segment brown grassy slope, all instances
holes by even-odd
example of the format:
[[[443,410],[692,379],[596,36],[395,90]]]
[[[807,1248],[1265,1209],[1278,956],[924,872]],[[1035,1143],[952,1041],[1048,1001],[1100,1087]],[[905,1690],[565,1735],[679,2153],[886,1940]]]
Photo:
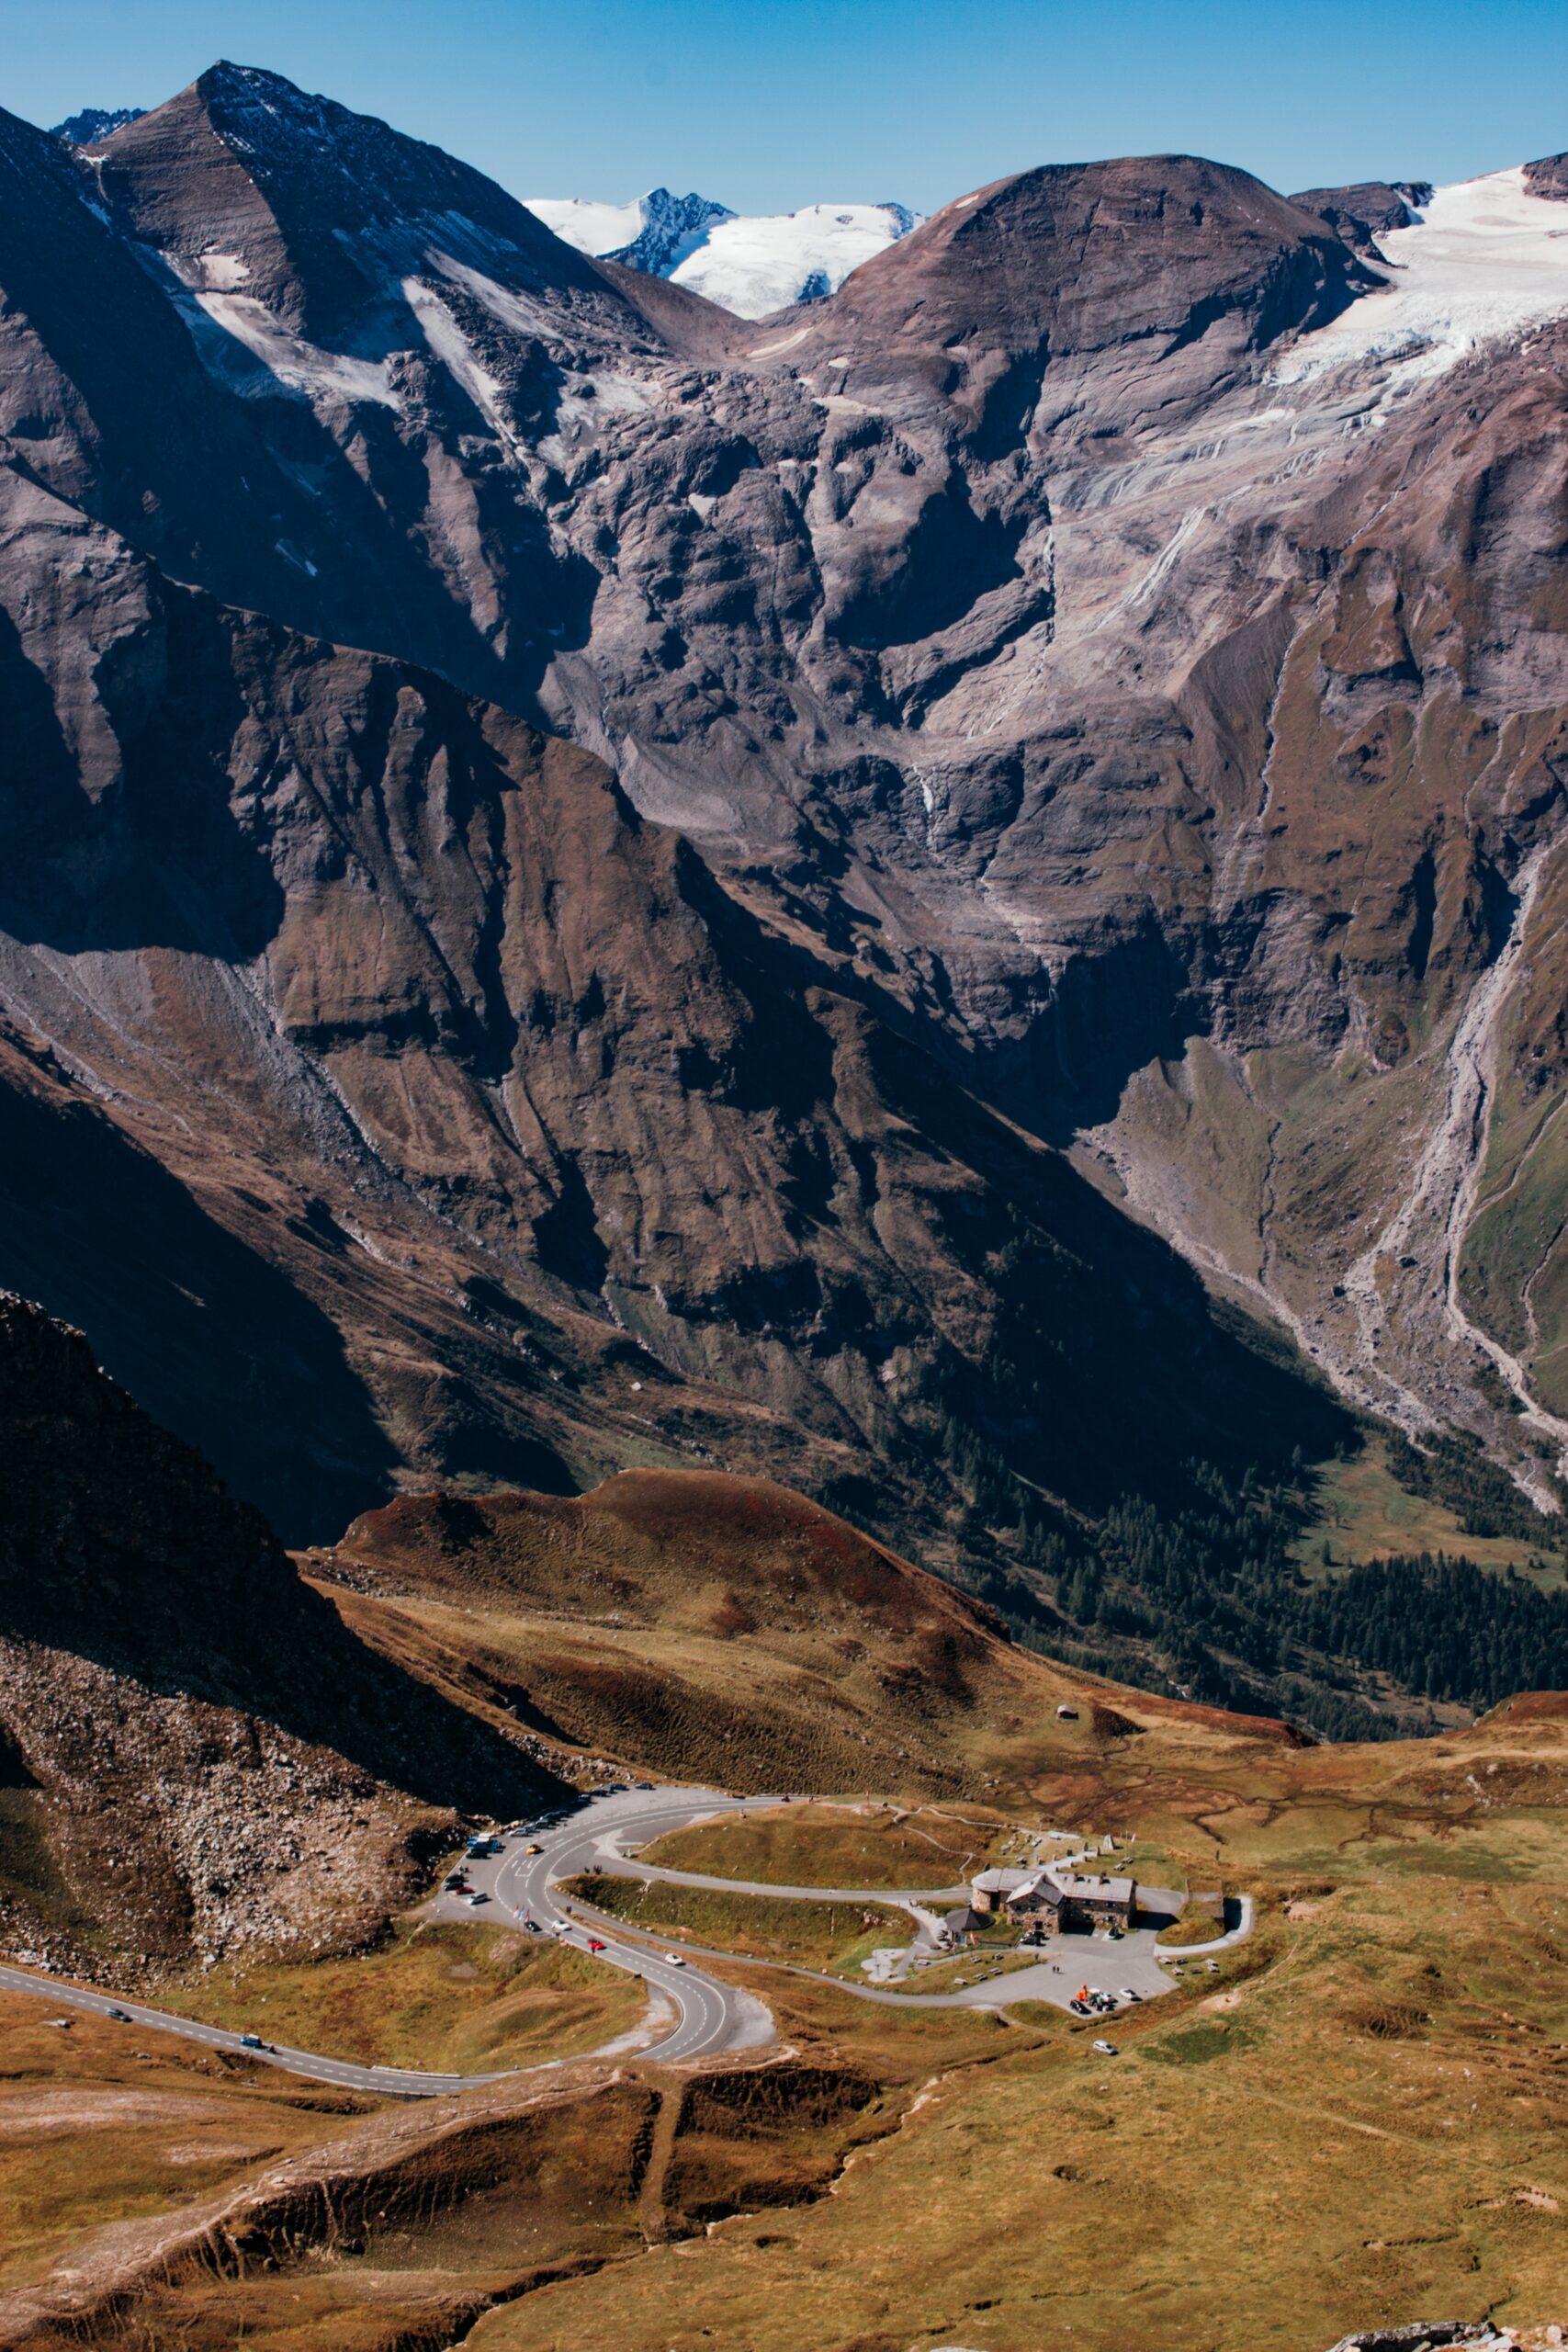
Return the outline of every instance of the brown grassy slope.
[[[3,1992],[0,2001],[6,2063],[0,2080],[0,2201],[7,2224],[0,2238],[0,2295],[38,2282],[86,2231],[157,2217],[195,2199],[219,2195],[262,2163],[342,2135],[347,2120],[372,2112],[376,2103],[347,2092],[333,2091],[140,2026],[130,2030],[91,2013],[77,2013],[65,2031],[49,2022],[58,2013],[32,1996]]]
[[[990,2352],[1203,2344],[1215,2352],[1316,2352],[1347,2329],[1430,2314],[1559,2320],[1568,2226],[1568,2109],[1561,2052],[1568,2028],[1568,1693],[1517,1699],[1462,1735],[1370,1747],[1295,1748],[1179,1709],[1056,1760],[1034,1783],[1042,1815],[1121,1822],[1260,1899],[1259,1931],[1224,1965],[1116,2025],[1122,2057],[1103,2067],[1066,2016],[902,2013],[758,1966],[732,1971],[771,2004],[794,2057],[698,2071],[581,2069],[362,2121],[316,2155],[291,2123],[252,2137],[214,2111],[212,2167],[188,2178],[203,2205],[179,2207],[195,2124],[141,2136],[157,2166],[127,2169],[118,2104],[82,2106],[68,2141],[39,2101],[51,2061],[132,2091],[143,2081],[125,2046],[157,2041],[91,2021],[95,2048],[39,2028],[0,2087],[0,2136],[27,2165],[29,2257],[0,2314],[0,2335],[42,2352],[83,2340],[214,2352],[243,2337],[303,2352],[390,2352],[410,2343],[461,2340],[480,2312],[475,2350],[615,2344],[629,2352],[930,2352],[943,2343]],[[210,2258],[220,2215],[246,2256],[236,2274],[218,2275]],[[103,2292],[118,2272],[129,2292],[112,2320]]]
[[[998,2036],[989,2064],[961,2067],[939,2061],[897,2129],[855,2157],[832,2197],[785,2215],[752,2213],[695,2245],[656,2251],[637,2268],[551,2293],[547,2334],[556,2352],[613,2342],[625,2352],[700,2352],[712,2342],[756,2352],[926,2352],[958,2344],[974,2352],[1119,2352],[1130,2343],[1236,2352],[1317,2352],[1347,2331],[1432,2317],[1561,2323],[1568,2266],[1568,1694],[1542,1693],[1514,1701],[1461,1736],[1355,1748],[1242,1747],[1191,1724],[1158,1726],[1106,1752],[1096,1773],[1043,1792],[1154,1835],[1258,1897],[1258,1930],[1212,1974],[1201,1965],[1177,1994],[1117,2019],[1115,2061],[1091,2052],[1098,2026],[1029,2011]],[[767,1996],[792,2040],[889,2032],[888,2016],[824,1986],[770,1978]],[[546,2316],[525,2301],[475,2330],[474,2352],[521,2352]],[[895,2020],[916,2046],[928,2012]]]
[[[214,1969],[169,1988],[161,1997],[172,2011],[240,2030],[258,2030],[270,2041],[364,2064],[475,2074],[590,2053],[639,2027],[648,2007],[644,1986],[627,1974],[598,1966],[581,1951],[518,1935],[507,1928],[406,1915],[379,1945],[349,1957]]]
[[[470,1696],[487,1696],[547,1732],[650,1770],[711,1779],[734,1789],[943,1791],[1025,1782],[1039,1770],[1089,1764],[1107,1744],[1156,1723],[1198,1726],[1221,1744],[1287,1741],[1283,1726],[1124,1692],[1015,1647],[991,1611],[803,1498],[768,1481],[705,1472],[639,1470],[622,1474],[579,1499],[517,1492],[474,1500],[438,1495],[405,1498],[358,1520],[324,1566],[349,1624],[401,1663]]]
[[[61,2052],[46,2030],[20,2055],[29,2077],[24,2088],[0,2085],[0,2140],[38,2128],[37,2114],[73,2113],[32,2167],[39,2181],[34,2237],[0,2279],[0,2342],[31,2352],[64,2352],[65,2346],[184,2346],[187,2352],[218,2352],[243,2340],[306,2352],[397,2352],[456,2343],[485,2306],[568,2276],[640,2257],[645,2245],[738,2205],[787,2204],[819,2192],[856,2132],[876,2133],[883,2077],[830,2052],[808,2061],[721,2061],[683,2075],[590,2065],[508,2081],[457,2098],[365,2112],[366,2102],[338,2103],[358,2121],[301,2128],[261,2083],[229,2098],[172,2097],[157,2078],[158,2052],[128,2067],[99,2049]],[[962,2053],[979,2038],[968,2021],[935,2046]],[[145,2160],[130,2164],[138,2127]]]
[[[1319,2352],[1349,2330],[1446,2318],[1562,2321],[1568,2265],[1568,2157],[1560,2041],[1568,2020],[1568,1967],[1562,1959],[1562,1890],[1462,1891],[1429,1883],[1346,1888],[1309,1918],[1272,1929],[1258,1973],[1200,1981],[1116,2025],[1114,2061],[1091,2052],[1096,2026],[1056,2018],[1032,2046],[1000,2032],[991,2065],[935,2071],[896,2130],[855,2158],[832,2196],[784,2214],[753,2211],[696,2243],[654,2250],[642,2264],[492,2312],[469,2338],[475,2352],[514,2352],[547,2341],[554,2352],[702,2352],[712,2344],[753,2352],[1125,2352],[1129,2346],[1190,2352]]]

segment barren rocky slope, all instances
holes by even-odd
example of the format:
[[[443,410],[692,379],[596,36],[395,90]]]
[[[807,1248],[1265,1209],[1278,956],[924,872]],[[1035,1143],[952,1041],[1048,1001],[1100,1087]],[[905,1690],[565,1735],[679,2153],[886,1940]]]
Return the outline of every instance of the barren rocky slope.
[[[5,658],[20,718],[0,781],[6,995],[16,1022],[11,1116],[28,1161],[1,1252],[9,1279],[92,1322],[113,1365],[299,1535],[331,1535],[400,1468],[564,1487],[649,1455],[778,1467],[945,1550],[962,1464],[980,1444],[1010,1457],[1039,1494],[1093,1510],[1117,1489],[1123,1431],[1136,1425],[1153,1480],[1197,1449],[1248,1460],[1335,1430],[1326,1404],[1212,1324],[1197,1283],[1054,1154],[995,1114],[810,938],[760,922],[680,837],[640,820],[599,762],[426,672],[216,603],[47,487],[19,457],[0,476],[16,639]]]
[[[132,1973],[204,1955],[332,1952],[361,1944],[421,1881],[461,1810],[510,1811],[554,1781],[528,1755],[359,1644],[299,1577],[256,1511],[231,1500],[201,1458],[157,1427],[96,1368],[86,1340],[25,1303],[0,1294],[0,1445],[6,1467],[0,1506],[0,1914],[8,1957]]]
[[[189,1372],[202,1306],[166,1291],[152,1351],[121,1275],[109,1299],[137,1385],[300,1532],[321,1534],[409,1469],[563,1487],[647,1458],[773,1468],[878,1518],[926,1558],[1006,1553],[1013,1521],[1166,1478],[1180,1459],[1331,1442],[1333,1417],[1213,1330],[1197,1286],[1091,1184],[1125,1200],[1235,1299],[1270,1304],[1348,1396],[1420,1428],[1451,1419],[1504,1450],[1544,1501],[1560,1438],[1556,1114],[1564,1080],[1551,944],[1561,878],[1562,330],[1551,322],[1550,172],[1376,233],[1390,268],[1241,172],[1179,155],[1031,171],[953,203],[818,304],[753,326],[650,277],[578,255],[464,166],[266,74],[224,66],[84,155],[8,119],[0,130],[0,415],[12,513],[0,594],[23,749],[6,800],[6,995],[39,1164],[86,1125],[261,1315],[258,1378],[278,1394],[306,1349],[335,1366],[324,1429],[286,1408],[266,1444]],[[1468,347],[1417,318],[1432,229],[1460,244],[1489,204],[1528,252]],[[65,1215],[25,1224],[12,1276],[74,1312]],[[620,785],[526,732],[538,723],[611,760]],[[160,1243],[157,1279],[204,1300]]]

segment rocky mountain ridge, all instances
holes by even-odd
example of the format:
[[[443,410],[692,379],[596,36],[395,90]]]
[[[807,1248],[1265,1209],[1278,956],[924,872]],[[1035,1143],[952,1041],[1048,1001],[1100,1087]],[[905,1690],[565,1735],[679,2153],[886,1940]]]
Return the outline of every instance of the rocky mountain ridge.
[[[51,134],[77,146],[92,145],[110,136],[117,130],[140,119],[144,109],[130,107],[108,109],[89,107],[79,110],[51,128]]]
[[[649,1453],[773,1468],[874,1516],[924,1558],[1008,1563],[1018,1522],[1100,1509],[1116,1481],[1159,1483],[1184,1456],[1332,1442],[1337,1422],[1310,1385],[1259,1389],[1152,1223],[1231,1301],[1277,1316],[1356,1403],[1482,1433],[1551,1500],[1559,1266],[1531,1199],[1552,1197],[1562,1049],[1551,1018],[1562,705],[1553,535],[1563,385],[1551,201],[1518,173],[1437,196],[1416,226],[1378,230],[1382,268],[1316,214],[1201,158],[1043,167],[949,204],[818,303],[755,327],[666,282],[579,254],[464,166],[267,75],[224,65],[82,161],[19,123],[0,126],[9,657],[34,745],[6,805],[16,844],[6,984],[27,1091],[60,1110],[63,1073],[324,1317],[344,1348],[353,1476],[504,1472],[496,1453],[526,1441],[533,1484],[575,1484]],[[1491,307],[1460,313],[1451,290],[1484,248]],[[69,1268],[28,1233],[41,1293],[62,1303]],[[127,386],[90,318],[140,355]],[[195,721],[197,763],[158,752]]]

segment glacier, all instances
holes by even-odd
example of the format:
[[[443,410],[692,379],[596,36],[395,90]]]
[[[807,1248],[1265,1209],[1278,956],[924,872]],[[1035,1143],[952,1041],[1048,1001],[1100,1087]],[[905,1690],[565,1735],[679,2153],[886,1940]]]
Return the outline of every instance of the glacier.
[[[527,207],[558,235],[586,253],[666,277],[743,318],[759,318],[802,301],[826,299],[853,269],[915,228],[923,217],[900,203],[824,202],[773,216],[743,216],[695,193],[681,198],[661,187],[622,205],[581,198],[526,198]]]

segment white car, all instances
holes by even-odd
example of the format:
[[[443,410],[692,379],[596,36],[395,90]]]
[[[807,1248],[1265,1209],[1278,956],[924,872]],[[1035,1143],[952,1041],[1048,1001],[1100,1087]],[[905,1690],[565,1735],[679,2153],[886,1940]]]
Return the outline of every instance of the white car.
[[[676,1952],[667,1951],[662,1955],[667,1963],[677,1968],[684,1967],[687,1963],[685,1957]]]
[[[1118,2055],[1117,2047],[1107,2040],[1096,2039],[1092,2045],[1093,2050],[1100,2054],[1108,2055]]]
[[[1142,1996],[1134,1988],[1125,1987],[1121,1989],[1118,1998],[1129,2003],[1141,2001]]]
[[[489,1902],[490,1896],[484,1891],[476,1891],[467,1894],[466,1901],[470,1907],[477,1907]]]

